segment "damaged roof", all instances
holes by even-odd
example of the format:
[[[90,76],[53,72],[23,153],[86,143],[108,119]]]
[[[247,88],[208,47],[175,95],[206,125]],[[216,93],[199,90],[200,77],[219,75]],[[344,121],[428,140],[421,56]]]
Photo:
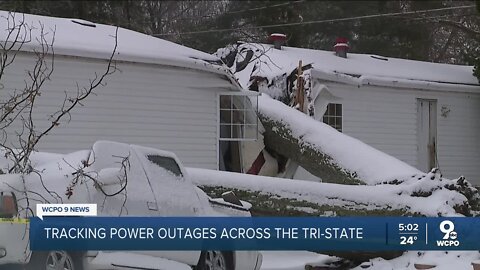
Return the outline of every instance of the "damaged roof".
[[[303,66],[311,64],[313,68],[311,75],[322,80],[335,81],[358,85],[379,85],[442,90],[457,89],[479,91],[480,87],[478,79],[473,74],[473,66],[467,66],[426,62],[410,60],[367,54],[348,53],[347,58],[338,57],[331,51],[307,49],[283,46],[281,50],[275,49],[270,44],[248,43],[239,43],[237,49],[238,54],[237,61],[250,57],[248,51],[254,51],[250,64],[242,70],[235,74],[243,87],[247,87],[250,76],[256,76],[274,78],[284,73],[288,74],[298,66],[300,59]],[[217,55],[224,58],[232,48],[226,48],[217,50]]]

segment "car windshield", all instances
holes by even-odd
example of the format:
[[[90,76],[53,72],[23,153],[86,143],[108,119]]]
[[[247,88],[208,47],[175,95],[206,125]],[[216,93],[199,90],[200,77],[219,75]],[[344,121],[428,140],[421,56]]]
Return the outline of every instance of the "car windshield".
[[[175,160],[169,157],[166,157],[158,155],[147,155],[148,160],[162,168],[172,173],[176,176],[178,176],[182,177],[183,175],[180,169],[180,168]]]

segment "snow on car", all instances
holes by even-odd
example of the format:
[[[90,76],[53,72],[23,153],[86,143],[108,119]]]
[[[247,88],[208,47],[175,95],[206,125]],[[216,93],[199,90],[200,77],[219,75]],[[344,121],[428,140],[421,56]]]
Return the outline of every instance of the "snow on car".
[[[135,266],[144,269],[181,269],[176,262],[202,269],[237,270],[258,270],[262,262],[262,255],[255,251],[148,251],[126,252],[90,251],[82,253],[71,253],[67,251],[31,252],[28,247],[28,223],[22,223],[20,218],[35,216],[36,203],[97,203],[98,216],[215,216],[236,215],[249,216],[250,204],[239,200],[231,193],[226,193],[223,198],[215,199],[210,198],[200,189],[192,184],[182,164],[173,153],[140,146],[106,141],[97,141],[90,151],[81,151],[55,158],[49,162],[39,162],[33,173],[26,175],[8,174],[0,175],[0,218],[11,218],[13,222],[0,222],[0,265],[11,264],[21,264],[36,270],[66,269],[70,270],[87,269],[130,269]]]

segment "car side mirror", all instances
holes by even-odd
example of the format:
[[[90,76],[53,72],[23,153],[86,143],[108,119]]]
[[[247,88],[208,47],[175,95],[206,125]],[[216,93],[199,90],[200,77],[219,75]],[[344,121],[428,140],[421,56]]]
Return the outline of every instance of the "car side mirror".
[[[241,206],[243,206],[242,202],[240,201],[233,191],[229,191],[222,193],[222,199],[226,202],[236,205]]]
[[[104,186],[116,184],[122,184],[126,177],[125,176],[125,172],[122,170],[118,168],[105,168],[99,171],[96,179],[98,183],[98,184]]]

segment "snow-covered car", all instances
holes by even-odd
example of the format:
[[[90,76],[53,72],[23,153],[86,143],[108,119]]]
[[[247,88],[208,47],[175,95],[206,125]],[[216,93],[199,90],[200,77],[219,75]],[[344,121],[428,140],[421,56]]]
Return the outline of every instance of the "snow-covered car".
[[[0,218],[17,218],[35,215],[36,203],[97,203],[98,216],[201,216],[250,215],[249,210],[250,205],[229,194],[219,199],[213,199],[191,183],[185,170],[178,158],[170,152],[128,144],[104,141],[95,142],[91,151],[82,151],[63,156],[57,160],[35,165],[35,170],[39,173],[32,173],[26,176],[11,174],[0,175]],[[65,251],[31,252],[28,247],[28,223],[15,222],[0,222],[0,265],[13,264],[26,265],[28,269],[43,270],[61,269],[65,270],[100,269],[181,269],[178,263],[201,270],[259,270],[262,262],[262,254],[255,251],[236,251],[232,252],[211,250],[199,251],[137,251],[133,252],[91,251],[76,253]]]

